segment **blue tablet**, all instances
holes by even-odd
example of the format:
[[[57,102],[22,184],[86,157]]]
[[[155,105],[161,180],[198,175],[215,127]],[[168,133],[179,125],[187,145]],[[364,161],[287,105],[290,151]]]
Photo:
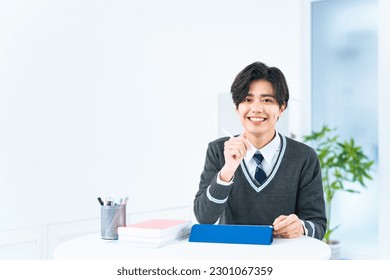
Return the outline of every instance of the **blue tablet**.
[[[273,238],[273,227],[269,225],[225,225],[197,224],[192,226],[191,231],[189,238],[189,242],[198,242],[221,243],[247,244],[268,245],[272,244]]]

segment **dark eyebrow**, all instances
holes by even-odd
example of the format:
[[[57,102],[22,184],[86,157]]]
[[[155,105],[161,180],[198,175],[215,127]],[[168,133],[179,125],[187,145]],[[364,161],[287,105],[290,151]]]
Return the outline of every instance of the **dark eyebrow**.
[[[277,98],[272,94],[262,94],[259,96],[264,97],[271,97],[275,99]],[[247,93],[249,94],[246,96],[253,97],[255,96],[251,93]]]
[[[265,95],[261,95],[261,97],[268,97],[276,100],[276,97],[274,95],[270,94],[263,94]]]

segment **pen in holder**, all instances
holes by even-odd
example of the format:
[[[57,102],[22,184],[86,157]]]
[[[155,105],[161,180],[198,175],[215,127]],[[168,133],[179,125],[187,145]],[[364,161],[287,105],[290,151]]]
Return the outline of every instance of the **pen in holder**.
[[[118,239],[118,227],[125,226],[126,224],[126,204],[122,205],[111,205],[113,206],[105,205],[101,205],[101,239],[114,240]]]

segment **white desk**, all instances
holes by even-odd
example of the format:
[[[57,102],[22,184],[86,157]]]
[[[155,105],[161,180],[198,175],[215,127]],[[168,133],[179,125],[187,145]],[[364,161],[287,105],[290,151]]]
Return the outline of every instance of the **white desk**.
[[[132,246],[128,242],[119,240],[109,241],[101,239],[99,234],[94,234],[80,237],[67,241],[57,247],[54,252],[54,258],[63,260],[76,259],[90,260],[97,259],[125,259],[142,260],[155,259],[208,260],[213,259],[218,260],[227,259],[231,260],[242,259],[294,260],[317,259],[329,259],[331,254],[329,246],[323,242],[313,238],[303,236],[295,239],[290,239],[274,238],[272,245],[248,245],[234,244],[202,243],[188,242],[188,239],[182,240],[172,244],[159,248],[149,248]]]

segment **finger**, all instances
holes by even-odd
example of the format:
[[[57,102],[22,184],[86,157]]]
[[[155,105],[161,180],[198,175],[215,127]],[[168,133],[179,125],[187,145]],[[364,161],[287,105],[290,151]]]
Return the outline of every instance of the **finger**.
[[[298,217],[294,214],[290,215],[285,219],[279,223],[278,222],[278,227],[274,231],[274,235],[279,235],[283,237],[292,237],[297,235],[299,236],[303,234],[304,234],[302,224]]]
[[[274,230],[275,234],[282,235],[291,233],[301,231],[299,230],[301,226],[300,221],[299,224],[297,222],[293,222],[293,223],[288,224],[282,227],[277,230]]]
[[[285,238],[297,238],[301,236],[301,234],[297,232],[288,232],[290,233],[280,234],[279,235],[280,237]]]
[[[286,215],[281,215],[275,219],[273,224],[279,223],[280,222],[284,220],[289,216]]]
[[[279,231],[288,226],[295,223],[295,222],[300,220],[299,219],[295,214],[291,214],[287,216],[282,215],[275,219],[273,226],[274,226],[274,230]]]
[[[273,223],[274,230],[277,230],[284,226],[284,225],[283,221],[287,219],[288,217],[289,216],[281,215],[275,219]]]
[[[225,158],[231,158],[235,160],[240,160],[244,157],[243,154],[244,152],[237,148],[234,148],[230,147],[226,149],[225,150],[224,152]]]
[[[293,238],[301,236],[303,234],[302,231],[300,231],[297,227],[296,229],[283,232],[274,232],[273,235],[278,236],[285,238]]]
[[[229,149],[225,151],[225,157],[230,158],[236,159],[240,159],[242,157],[240,151],[237,149]]]
[[[235,151],[233,152],[238,153],[239,153],[239,157],[244,157],[246,154],[247,149],[245,143],[242,139],[236,138],[232,138],[225,142],[225,150]]]

